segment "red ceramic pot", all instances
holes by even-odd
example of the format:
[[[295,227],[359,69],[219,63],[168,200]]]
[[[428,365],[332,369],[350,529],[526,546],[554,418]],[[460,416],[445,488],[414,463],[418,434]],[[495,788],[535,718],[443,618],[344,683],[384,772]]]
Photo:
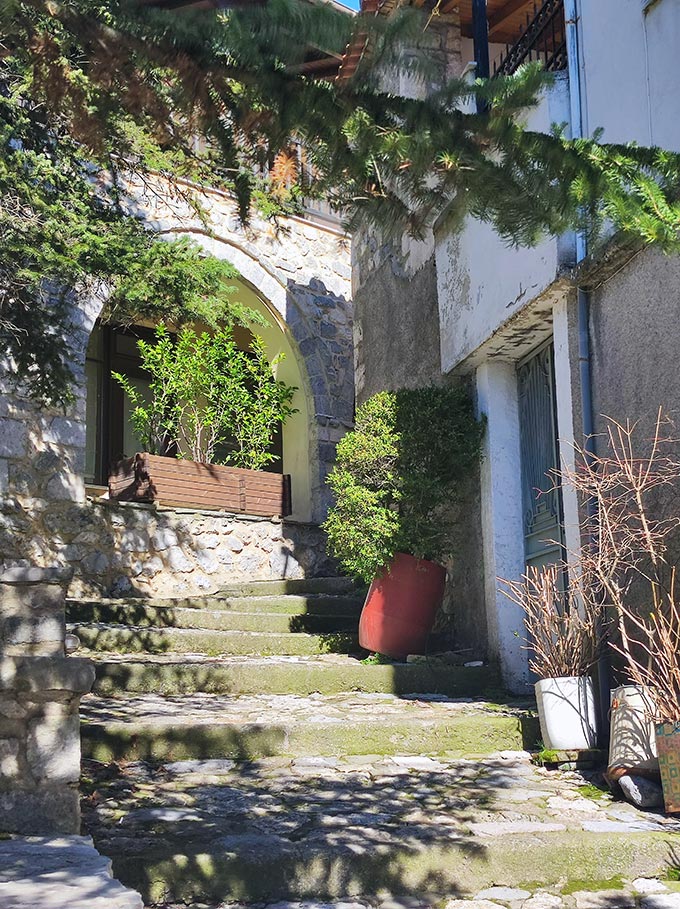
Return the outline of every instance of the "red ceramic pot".
[[[388,568],[372,582],[361,615],[359,627],[359,641],[362,648],[398,659],[403,658],[409,654],[422,654],[426,652],[427,641],[443,598],[446,575],[445,569],[436,563],[417,559],[410,555],[397,553]]]

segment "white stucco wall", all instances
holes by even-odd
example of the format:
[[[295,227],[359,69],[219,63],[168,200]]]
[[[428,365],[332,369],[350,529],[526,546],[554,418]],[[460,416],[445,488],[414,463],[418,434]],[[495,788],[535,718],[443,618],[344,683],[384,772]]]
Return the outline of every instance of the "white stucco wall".
[[[677,54],[680,41],[680,0],[581,0],[579,14],[581,61],[585,125],[589,135],[597,128],[604,129],[603,141],[618,142],[636,141],[645,145],[657,145],[674,150],[680,150],[680,93],[677,88]]]
[[[561,263],[569,258],[569,245],[551,238],[530,249],[510,247],[498,236],[490,225],[468,218],[461,232],[437,236],[435,250],[437,270],[442,372],[448,372],[459,364],[554,281]],[[546,92],[537,108],[529,112],[526,118],[527,129],[543,132],[549,131],[553,123],[563,123],[569,120],[568,82],[565,75],[560,74],[552,88]]]

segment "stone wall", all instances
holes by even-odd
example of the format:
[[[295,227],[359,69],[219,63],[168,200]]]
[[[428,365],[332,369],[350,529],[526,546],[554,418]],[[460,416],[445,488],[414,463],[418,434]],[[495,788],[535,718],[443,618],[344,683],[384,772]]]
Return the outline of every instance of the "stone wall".
[[[214,592],[225,586],[243,581],[312,577],[336,574],[335,566],[325,553],[325,538],[317,526],[264,518],[231,515],[218,512],[178,509],[95,500],[70,513],[65,526],[60,532],[64,541],[62,556],[75,572],[70,590],[72,595],[182,596]]]
[[[303,366],[307,386],[304,390],[310,404],[311,520],[320,522],[331,502],[325,481],[334,461],[336,443],[353,424],[354,406],[353,307],[351,292],[351,259],[350,240],[339,227],[297,218],[275,221],[262,219],[255,211],[247,228],[239,222],[231,196],[218,191],[197,189],[190,184],[179,184],[182,191],[171,196],[162,182],[131,185],[131,210],[162,234],[169,236],[190,236],[210,254],[229,261],[238,269],[244,279],[281,319]]]
[[[80,729],[79,706],[81,696],[90,689],[94,679],[94,669],[89,660],[65,657],[64,596],[70,572],[58,569],[14,568],[0,574],[0,832],[15,832],[27,834],[79,833],[80,819],[78,784],[80,772]]]

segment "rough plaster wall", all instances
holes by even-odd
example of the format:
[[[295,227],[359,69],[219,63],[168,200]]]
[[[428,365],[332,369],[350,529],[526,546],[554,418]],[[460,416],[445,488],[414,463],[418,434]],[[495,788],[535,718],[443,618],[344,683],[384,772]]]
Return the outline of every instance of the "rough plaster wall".
[[[373,263],[368,265],[365,260],[356,268],[354,297],[355,315],[355,360],[358,404],[379,390],[421,386],[442,381],[439,351],[439,330],[435,265],[433,256],[414,273],[410,273],[398,253],[389,249],[379,249]],[[377,241],[371,237],[366,244],[366,250],[377,247]]]
[[[591,332],[594,409],[596,430],[600,433],[606,428],[605,414],[623,423],[628,419],[641,423],[635,436],[637,452],[648,454],[653,426],[660,406],[674,419],[676,431],[680,420],[680,372],[677,367],[680,344],[680,257],[671,257],[649,248],[637,256],[622,270],[591,295]],[[649,506],[655,517],[676,519],[680,511],[680,487],[661,488],[650,497]],[[633,588],[629,601],[644,605],[649,603],[649,586],[645,584]],[[680,535],[675,531],[670,542],[669,563],[680,564]],[[595,445],[599,453],[606,453],[605,439],[598,438]],[[676,444],[674,453],[680,459],[680,447]],[[620,662],[616,657],[611,657],[614,665]]]
[[[669,257],[656,250],[646,250],[631,261],[625,268],[592,294],[591,305],[591,331],[594,410],[597,430],[602,431],[604,424],[602,413],[621,421],[629,418],[641,421],[647,435],[660,405],[677,420],[680,416],[680,371],[676,368],[680,346],[680,257]]]

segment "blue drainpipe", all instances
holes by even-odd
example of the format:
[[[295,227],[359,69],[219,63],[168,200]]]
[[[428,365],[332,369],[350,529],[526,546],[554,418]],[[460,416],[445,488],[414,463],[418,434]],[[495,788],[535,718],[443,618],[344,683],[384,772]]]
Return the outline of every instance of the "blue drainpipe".
[[[595,451],[590,339],[589,329],[590,319],[590,293],[579,285],[577,292],[578,355],[582,413],[582,431],[584,439],[583,447],[586,460],[592,462]],[[571,125],[572,138],[582,138],[584,133],[583,124],[582,94],[580,73],[578,0],[564,0],[567,46]],[[599,746],[606,746],[609,737],[610,666],[606,651],[604,651],[597,664],[599,722]],[[576,237],[576,258],[577,264],[583,261],[587,254],[587,241],[584,232],[578,231]],[[595,501],[591,498],[585,503],[590,525],[597,514]],[[597,540],[592,537],[586,545],[597,546]]]

